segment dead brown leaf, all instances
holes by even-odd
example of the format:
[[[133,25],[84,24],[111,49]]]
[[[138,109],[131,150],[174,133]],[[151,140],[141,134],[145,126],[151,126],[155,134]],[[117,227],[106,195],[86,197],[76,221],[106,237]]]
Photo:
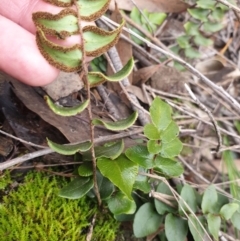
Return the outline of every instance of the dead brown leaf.
[[[160,64],[158,65],[153,65],[146,67],[140,69],[134,72],[133,85],[140,85],[144,83],[155,74],[157,70],[158,70],[161,65]]]
[[[182,73],[175,68],[174,67],[166,66],[161,66],[153,75],[151,78],[151,86],[155,89],[163,91],[168,93],[177,94],[184,93],[185,91],[184,83],[188,82],[188,80],[187,76]]]
[[[14,92],[26,107],[34,112],[38,115],[45,121],[55,127],[71,142],[79,142],[84,141],[90,139],[88,116],[86,111],[76,116],[69,117],[65,117],[59,116],[53,113],[47,106],[45,102],[41,96],[37,94],[37,93],[32,87],[25,85],[14,79],[8,76],[8,80],[10,80],[14,87]],[[100,136],[109,135],[111,132],[104,129],[96,128],[95,132],[96,136]],[[94,113],[101,113],[101,111],[95,107]]]
[[[189,6],[189,5],[180,0],[167,0],[169,1],[163,0],[137,0],[136,2],[138,7],[141,9],[145,9],[151,12],[156,12],[175,13],[182,12],[186,10]],[[131,11],[134,6],[133,2],[130,0],[119,0],[117,1],[118,7],[119,9],[123,9],[126,10]],[[110,8],[112,11],[115,7],[115,2],[116,1],[112,0],[110,4]]]

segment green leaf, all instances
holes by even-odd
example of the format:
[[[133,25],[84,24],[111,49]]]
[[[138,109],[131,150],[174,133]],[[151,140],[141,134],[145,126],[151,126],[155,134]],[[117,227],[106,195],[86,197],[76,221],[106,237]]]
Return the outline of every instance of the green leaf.
[[[219,31],[223,28],[223,24],[218,22],[219,23],[215,22],[216,23],[212,22],[207,22],[203,24],[203,28],[205,32],[208,32],[213,33]]]
[[[178,139],[180,138],[176,138],[170,142],[166,143],[163,142],[161,148],[160,154],[164,157],[167,158],[172,158],[178,155],[181,151],[183,147],[182,142]]]
[[[165,220],[165,230],[167,239],[170,240],[185,241],[186,239],[187,234],[188,230],[188,226],[187,221],[182,219],[182,218],[176,216],[171,213],[168,213]]]
[[[189,48],[188,48],[184,50],[185,56],[192,59],[196,58],[200,58],[201,56],[201,55],[198,50],[192,47],[191,47]]]
[[[137,8],[135,7],[133,7],[131,12],[130,15],[131,19],[134,20],[135,23],[137,24],[141,24],[142,23],[141,20],[141,14]]]
[[[190,211],[191,210],[192,212],[196,213],[197,209],[197,202],[195,190],[189,185],[187,184],[185,184],[182,189],[180,194],[181,198],[179,202],[179,212],[182,214],[184,214],[183,209],[186,213],[190,213]],[[188,209],[188,207],[185,204],[186,202],[189,207]]]
[[[165,130],[161,131],[160,138],[162,142],[167,143],[171,142],[172,141],[177,137],[179,133],[179,129],[177,124],[173,121],[171,121],[171,122]]]
[[[209,213],[214,213],[214,208],[217,204],[218,200],[218,195],[214,185],[210,185],[205,191],[203,195],[201,207],[204,214]]]
[[[98,146],[94,147],[95,153],[96,158],[103,157],[109,158],[111,159],[115,159],[123,152],[124,146],[124,142],[123,140],[112,143],[105,143],[105,145],[103,146]],[[83,155],[84,161],[91,161],[92,159],[92,155],[90,151],[89,152],[85,152]]]
[[[225,204],[220,210],[220,214],[225,220],[229,220],[239,208],[239,204],[235,203],[228,203],[230,204]]]
[[[78,71],[81,69],[82,65],[82,46],[78,44],[68,47],[64,47],[56,44],[48,40],[41,29],[37,27],[36,38],[37,45],[41,53],[46,60],[52,65],[58,69],[63,71],[66,72],[71,72]]]
[[[194,241],[203,241],[204,239],[204,237],[205,233],[203,229],[200,225],[199,222],[203,224],[204,220],[204,219],[205,218],[197,216],[198,220],[191,214],[189,214],[188,225],[191,233],[194,239]]]
[[[125,78],[130,74],[132,70],[134,65],[134,61],[132,57],[122,69],[111,76],[107,76],[99,72],[89,72],[88,75],[88,80],[90,84],[91,87],[93,87],[102,83],[106,81],[115,82],[121,81],[121,80]]]
[[[131,147],[127,149],[125,153],[128,158],[135,163],[139,164],[142,167],[149,169],[154,167],[154,163],[153,161],[154,155],[150,153],[149,152],[146,146],[141,145],[137,145],[132,147]]]
[[[224,194],[218,193],[218,200],[216,204],[213,208],[213,213],[219,213],[220,210],[222,206],[230,202],[229,201],[228,199]]]
[[[239,223],[240,217],[240,213],[237,211],[236,211],[231,218],[231,221],[233,225],[236,229],[240,230],[240,221]]]
[[[77,152],[84,152],[90,149],[92,145],[92,143],[88,141],[89,142],[86,142],[78,144],[72,144],[64,145],[58,144],[53,142],[48,139],[47,140],[48,146],[53,150],[58,153],[64,155],[72,155],[76,153]]]
[[[102,175],[106,177],[124,193],[130,200],[132,199],[131,194],[132,189],[138,172],[138,166],[123,155],[122,155],[117,158],[117,159],[113,160],[106,158],[102,157],[98,159],[97,164],[97,166],[102,174]]]
[[[158,130],[155,126],[156,125],[154,125],[150,123],[149,123],[145,125],[144,128],[144,134],[148,139],[153,140],[159,140],[160,138],[160,134]]]
[[[108,201],[108,206],[110,210],[114,215],[127,214],[133,214],[136,210],[136,205],[134,200],[130,200],[127,196],[120,192],[118,192],[115,196],[111,197]]]
[[[215,8],[215,9],[211,14],[211,19],[213,19],[215,21],[221,21],[223,18],[225,14],[225,10],[223,10],[219,7]]]
[[[85,177],[78,177],[76,178],[66,186],[60,190],[59,195],[61,197],[67,198],[70,199],[77,199],[83,197],[93,186],[93,180],[89,178]]]
[[[87,21],[95,21],[107,11],[110,1],[111,0],[99,0],[95,1],[83,0],[76,0],[78,7],[80,10],[81,19]]]
[[[148,177],[140,174],[138,174],[135,181],[133,188],[136,189],[140,190],[144,193],[149,193],[151,191],[151,187],[149,182],[148,181]],[[139,173],[144,173],[147,171],[144,168],[140,167],[139,168]]]
[[[33,13],[32,18],[34,23],[36,27],[38,27],[47,35],[51,35],[59,37],[62,39],[64,39],[69,36],[70,36],[79,32],[78,21],[78,19],[76,11],[70,8],[66,8],[68,9],[64,9],[57,14],[53,14],[46,12],[39,12]]]
[[[150,108],[150,112],[151,118],[153,123],[159,131],[165,130],[172,120],[171,113],[172,115],[172,109],[168,104],[163,101],[158,97],[156,97],[153,101]]]
[[[78,167],[78,174],[81,176],[85,177],[92,176],[93,174],[92,163],[83,163],[82,165]]]
[[[86,55],[89,56],[96,57],[106,52],[112,47],[116,44],[120,36],[121,31],[124,25],[124,21],[118,28],[112,31],[106,31],[95,26],[89,25],[84,27],[83,30],[83,38],[85,42],[85,47]]]
[[[220,229],[221,222],[221,218],[220,217],[210,213],[210,214],[207,215],[207,217],[208,227],[209,231],[216,241],[217,239],[218,241],[218,236]]]
[[[161,13],[157,12],[159,13],[150,13],[148,19],[149,19],[149,23],[150,22],[157,25],[161,25],[163,23],[167,16],[165,13]]]
[[[176,212],[176,208],[173,207],[168,205],[165,203],[157,199],[154,199],[155,209],[156,207],[157,212],[161,215],[163,215],[167,213],[171,213]],[[171,191],[167,185],[165,183],[161,182],[158,186],[156,191],[161,194],[165,194],[170,196],[173,197],[173,195]],[[172,204],[175,205],[176,205],[176,202],[172,201]]]
[[[79,105],[71,107],[64,107],[54,104],[51,99],[47,96],[44,96],[44,98],[50,109],[56,114],[62,116],[74,116],[80,113],[86,109],[89,103],[89,100],[84,101],[84,102]]]
[[[188,8],[188,11],[192,17],[199,20],[203,22],[207,22],[208,21],[208,17],[209,11],[208,9],[194,8]]]
[[[216,1],[214,0],[206,0],[208,1],[204,0],[198,0],[197,2],[197,6],[200,8],[204,9],[208,9],[215,10],[216,5]]]
[[[132,114],[127,118],[119,121],[113,122],[106,122],[100,119],[93,119],[92,122],[95,125],[102,125],[106,127],[107,129],[115,131],[119,131],[124,130],[130,127],[134,124],[138,117],[138,113],[136,112],[135,112]]]
[[[155,170],[168,177],[177,177],[181,175],[184,171],[184,169],[181,163],[177,161],[167,158],[162,157],[159,155],[157,156],[156,157],[154,161],[155,165],[154,171]]]
[[[108,199],[110,197],[114,191],[114,187],[113,183],[108,180],[110,179],[105,178],[98,170],[97,172],[97,182],[98,186],[101,199],[104,200]]]
[[[187,34],[187,35],[191,35],[194,36],[199,34],[199,25],[201,24],[197,23],[196,23],[188,21],[188,23],[187,21],[184,25],[185,30]]]
[[[196,36],[195,36],[194,40],[195,44],[197,44],[199,46],[207,46],[205,47],[212,45],[213,43],[214,42],[210,39],[204,37],[200,34]]]
[[[158,154],[161,150],[162,145],[160,141],[158,140],[149,140],[147,143],[147,147],[149,152],[152,154]]]
[[[184,35],[182,36],[181,36],[177,38],[177,42],[181,48],[185,49],[191,47],[190,40],[191,36]]]
[[[161,216],[156,212],[152,203],[144,203],[139,209],[135,215],[134,219],[133,226],[134,235],[138,238],[145,237],[156,232],[162,223],[163,219],[163,217]]]

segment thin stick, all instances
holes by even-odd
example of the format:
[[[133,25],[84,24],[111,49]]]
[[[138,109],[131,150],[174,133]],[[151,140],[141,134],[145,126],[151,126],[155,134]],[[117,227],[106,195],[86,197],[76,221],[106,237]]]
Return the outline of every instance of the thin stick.
[[[28,145],[43,149],[47,148],[48,147],[44,146],[32,143],[33,142],[29,142],[17,137],[10,134],[1,130],[0,129],[0,133],[13,139],[20,141],[22,143],[24,143]]]
[[[29,160],[55,152],[51,149],[49,148],[47,148],[42,150],[26,154],[20,157],[15,158],[2,163],[0,163],[0,171],[7,169],[15,165],[17,165]],[[124,138],[125,137],[132,136],[140,133],[144,130],[140,127],[139,126],[137,130],[125,132],[109,136],[99,137],[101,138],[96,138],[94,141],[95,144],[98,144],[110,141],[112,141]],[[89,139],[81,142],[71,144],[78,144],[82,143],[86,141],[90,141]]]
[[[152,48],[165,55],[180,63],[181,64],[192,73],[212,89],[223,99],[234,109],[239,113],[240,113],[240,103],[236,100],[228,93],[221,87],[217,85],[214,83],[195,68],[193,66],[186,62],[182,59],[169,51],[162,48],[152,43],[139,35],[130,29],[129,29],[125,27],[123,29],[132,35],[133,35],[141,40],[145,43],[146,43],[148,47]],[[120,25],[116,23],[108,18],[102,15],[101,19],[110,23],[115,26],[119,26]]]
[[[222,138],[220,133],[220,129],[219,131],[218,126],[212,114],[207,108],[207,107],[200,102],[194,94],[188,85],[185,83],[184,85],[186,89],[191,97],[201,109],[207,113],[212,122],[217,134],[218,146],[217,144],[216,152],[218,153],[221,147],[222,143]]]
[[[137,98],[133,93],[129,93],[126,91],[126,87],[131,85],[128,79],[129,78],[124,78],[120,83],[120,85],[124,92],[127,96],[128,97],[132,107],[132,109],[138,112],[138,116],[139,120],[143,126],[150,122],[149,121],[149,120],[145,113],[144,109],[141,106]],[[108,54],[112,62],[115,69],[115,73],[117,71],[120,71],[123,67],[121,60],[117,51],[115,47],[111,47],[113,48],[109,49]],[[104,27],[104,25],[100,20],[100,22],[98,21],[99,26]]]
[[[84,42],[82,26],[82,22],[80,14],[81,9],[78,7],[77,0],[74,0],[74,4],[76,8],[78,17],[78,22],[80,37],[82,48],[82,63],[83,79],[85,80],[85,84],[87,89],[87,98],[89,99],[89,103],[87,108],[88,112],[88,115],[90,123],[89,125],[90,129],[91,143],[92,143],[91,150],[92,159],[93,173],[94,189],[98,202],[99,207],[102,203],[98,186],[97,181],[97,172],[96,159],[94,147],[94,126],[92,122],[93,116],[92,117],[91,102],[91,98],[90,85],[88,79],[88,71],[86,59],[85,42]]]

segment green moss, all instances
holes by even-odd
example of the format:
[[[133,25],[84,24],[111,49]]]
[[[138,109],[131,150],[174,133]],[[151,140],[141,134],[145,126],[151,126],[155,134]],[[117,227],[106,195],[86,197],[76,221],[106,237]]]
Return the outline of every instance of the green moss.
[[[46,241],[85,241],[94,214],[97,213],[96,224],[95,222],[91,241],[110,241],[115,240],[115,235],[117,232],[119,225],[109,213],[102,210],[99,211],[94,201],[85,197],[78,200],[69,200],[57,196],[59,189],[66,184],[66,179],[58,177],[50,177],[38,172],[34,172],[28,174],[25,178],[24,183],[19,186],[17,190],[11,192],[7,195],[3,197],[3,201],[0,205],[0,240],[5,241],[33,241],[37,240]]]

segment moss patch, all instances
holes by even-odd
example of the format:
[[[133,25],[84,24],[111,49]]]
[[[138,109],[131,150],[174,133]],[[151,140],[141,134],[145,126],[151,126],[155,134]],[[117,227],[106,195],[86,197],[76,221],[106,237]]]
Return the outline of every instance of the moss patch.
[[[3,200],[0,204],[0,239],[4,241],[33,241],[37,240],[46,241],[76,241],[85,241],[94,214],[97,213],[96,223],[95,223],[91,240],[96,241],[110,241],[115,240],[116,235],[119,225],[107,211],[99,211],[94,201],[85,197],[78,200],[69,200],[57,196],[59,189],[67,183],[64,178],[56,177],[50,177],[45,174],[37,172],[31,172],[25,178],[24,183],[19,186],[18,189],[11,192],[7,195],[3,197]]]

